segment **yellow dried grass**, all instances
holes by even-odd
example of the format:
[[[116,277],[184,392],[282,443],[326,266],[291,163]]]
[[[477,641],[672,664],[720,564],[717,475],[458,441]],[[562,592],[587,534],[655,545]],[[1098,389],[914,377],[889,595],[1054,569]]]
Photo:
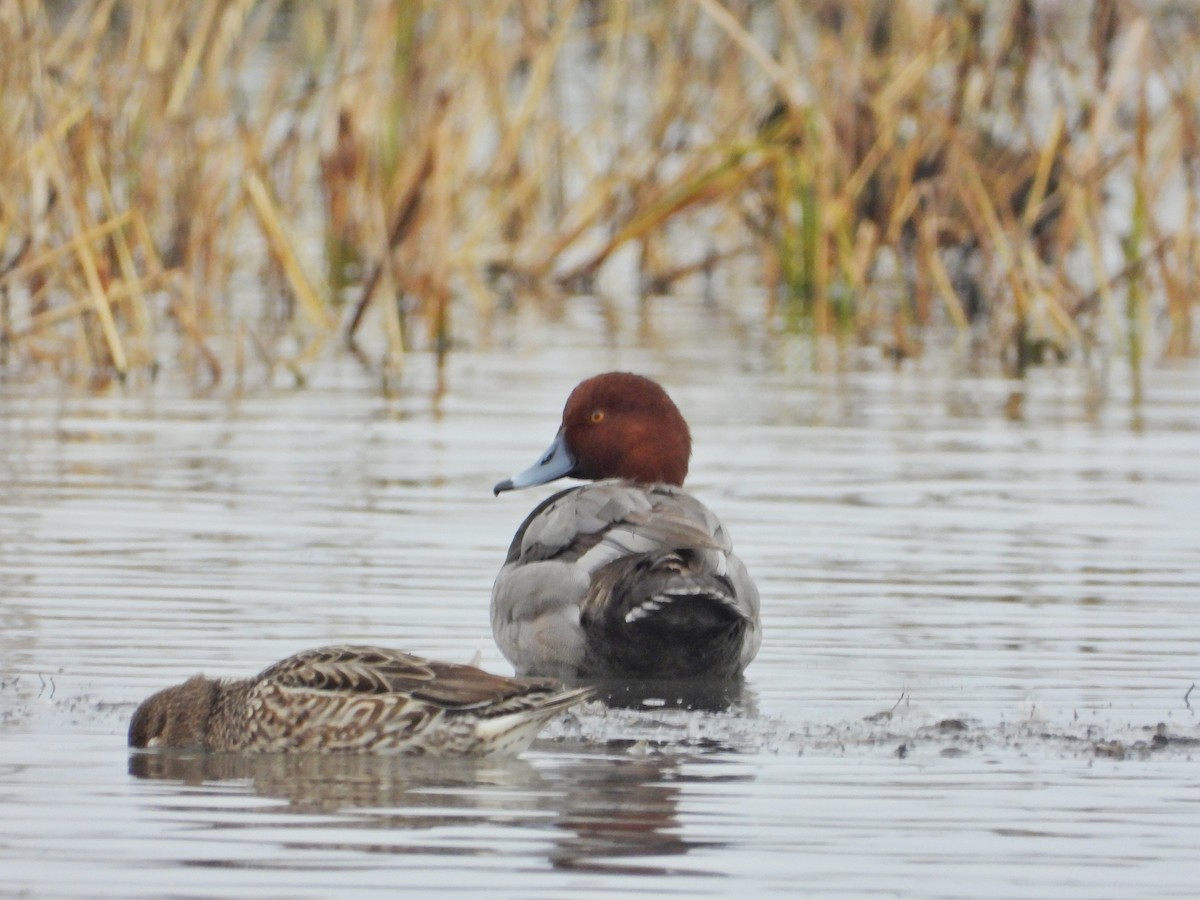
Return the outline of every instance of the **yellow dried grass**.
[[[340,331],[395,373],[411,344],[438,350],[480,338],[507,306],[496,301],[496,279],[505,279],[514,305],[587,289],[623,246],[639,245],[642,283],[665,292],[717,266],[728,267],[738,295],[721,300],[741,317],[766,316],[768,327],[916,351],[944,323],[961,332],[982,320],[994,331],[997,360],[1037,339],[1067,350],[1093,343],[1097,326],[1127,335],[1160,328],[1150,306],[1165,307],[1170,352],[1189,352],[1196,293],[1195,198],[1188,193],[1186,223],[1161,220],[1155,206],[1184,176],[1199,141],[1190,71],[1200,29],[1164,32],[1162,11],[1130,2],[1035,22],[1019,3],[986,15],[970,6],[931,7],[916,0],[858,5],[693,0],[688,4],[487,1],[470,8],[425,0],[324,5],[245,0],[186,0],[153,9],[132,0],[82,0],[67,7],[26,0],[1,8],[0,141],[0,333],[9,366],[74,355],[119,374],[169,361],[174,347],[194,352],[206,380],[220,379],[230,359],[240,382],[254,358],[305,377]],[[1054,70],[1064,100],[1036,120],[1025,108],[1039,96],[1035,67],[1054,67],[1073,27],[1091,30],[1092,65]],[[1109,187],[1122,180],[1138,198],[1127,229],[1104,221]],[[263,271],[279,283],[255,303],[228,299],[230,281]],[[1151,119],[1143,84],[1165,85],[1174,119]],[[746,282],[745,258],[758,256],[778,275],[775,289]],[[962,256],[980,260],[982,276],[963,271]],[[326,259],[301,255],[323,237]],[[1112,247],[1122,242],[1130,256],[1114,266]],[[1110,314],[1092,322],[1093,297]]]

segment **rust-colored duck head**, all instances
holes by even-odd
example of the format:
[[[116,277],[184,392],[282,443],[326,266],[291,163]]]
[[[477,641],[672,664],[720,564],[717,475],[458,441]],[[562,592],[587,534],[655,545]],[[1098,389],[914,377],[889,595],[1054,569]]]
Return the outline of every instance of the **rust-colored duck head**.
[[[557,437],[535,465],[493,487],[495,493],[542,484],[564,477],[594,480],[621,478],[644,484],[662,483],[681,486],[687,474],[691,448],[690,432],[681,412],[659,384],[647,378],[632,373],[608,372],[582,381],[569,395]]]

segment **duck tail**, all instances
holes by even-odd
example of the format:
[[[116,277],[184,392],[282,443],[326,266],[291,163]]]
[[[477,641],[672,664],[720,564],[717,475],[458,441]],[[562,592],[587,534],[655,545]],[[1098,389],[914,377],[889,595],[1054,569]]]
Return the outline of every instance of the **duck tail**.
[[[588,640],[586,671],[597,677],[722,678],[739,673],[742,636],[751,624],[727,576],[716,573],[702,550],[674,550],[644,554],[616,561],[593,576],[592,588],[581,610],[581,622]]]
[[[590,687],[567,688],[546,686],[536,687],[489,710],[475,713],[474,740],[478,743],[480,752],[486,755],[514,755],[524,751],[551,718],[593,695],[594,689]]]
[[[644,624],[700,630],[727,626],[745,618],[732,585],[727,578],[708,571],[701,565],[696,551],[664,551],[642,557],[614,583],[609,609],[609,620],[617,619],[626,627]]]

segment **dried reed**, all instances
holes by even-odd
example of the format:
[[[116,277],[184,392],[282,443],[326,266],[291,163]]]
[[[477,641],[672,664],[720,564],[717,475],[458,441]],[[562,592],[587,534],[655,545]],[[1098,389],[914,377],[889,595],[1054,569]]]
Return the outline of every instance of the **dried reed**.
[[[901,358],[956,333],[972,334],[979,356],[1014,368],[1120,348],[1137,371],[1148,357],[1192,353],[1196,301],[1200,14],[1188,6],[1102,0],[1089,4],[876,2],[696,0],[686,4],[497,0],[455,5],[428,0],[287,4],[277,0],[189,0],[165,5],[119,0],[21,1],[0,5],[0,363],[9,374],[45,368],[99,382],[169,367],[209,385],[234,372],[240,385],[252,360],[300,379],[344,337],[390,374],[402,367],[406,350],[484,342],[497,315],[595,289],[597,274],[634,256],[646,294],[667,294],[722,269],[729,288],[721,302],[777,335],[796,332],[876,345]]]

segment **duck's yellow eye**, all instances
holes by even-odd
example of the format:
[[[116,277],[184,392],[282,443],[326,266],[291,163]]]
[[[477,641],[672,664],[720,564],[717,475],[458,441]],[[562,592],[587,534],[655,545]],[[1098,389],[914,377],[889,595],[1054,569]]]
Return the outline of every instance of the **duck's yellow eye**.
[[[598,423],[604,420],[605,415],[602,410],[596,410],[591,413],[590,417],[591,423]]]

